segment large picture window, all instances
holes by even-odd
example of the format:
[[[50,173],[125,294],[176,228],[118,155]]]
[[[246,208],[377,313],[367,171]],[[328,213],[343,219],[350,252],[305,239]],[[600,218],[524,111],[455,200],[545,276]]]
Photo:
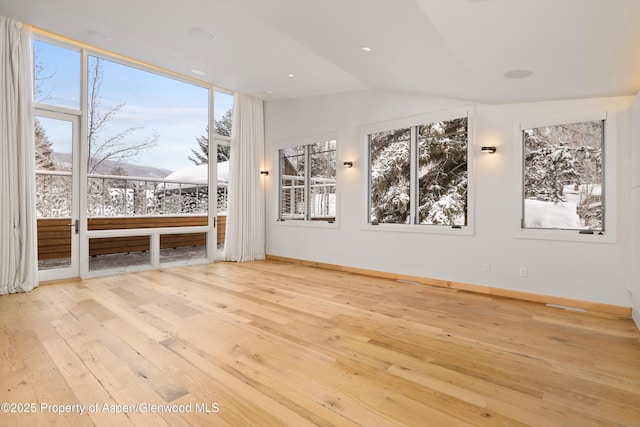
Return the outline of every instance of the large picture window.
[[[89,56],[88,81],[88,217],[118,216],[125,217],[151,215],[182,215],[187,214],[208,215],[208,171],[207,152],[188,152],[184,146],[196,146],[197,140],[208,141],[209,89],[95,56]],[[202,159],[193,159],[198,153]]]
[[[468,116],[441,120],[427,121],[410,126],[376,132],[367,133],[369,165],[369,197],[368,220],[371,224],[411,224],[461,227],[467,225],[468,195]]]
[[[216,242],[223,243],[233,109],[233,94],[187,77],[165,72],[150,65],[94,52],[71,41],[50,40],[46,34],[33,41],[34,60],[35,154],[38,194],[38,258],[40,270],[53,279],[79,275],[86,277],[99,270],[118,271],[130,268],[153,268],[172,263],[201,262],[214,259]],[[209,188],[210,178],[218,181],[217,206],[213,189]],[[210,140],[216,151],[209,153]]]
[[[336,140],[328,140],[317,143],[286,148],[279,151],[280,186],[279,207],[279,220],[304,220],[333,222],[336,218]]]
[[[523,129],[522,134],[524,171],[523,176],[523,228],[534,229],[584,230],[598,232],[604,231],[604,146],[604,120],[588,121]]]

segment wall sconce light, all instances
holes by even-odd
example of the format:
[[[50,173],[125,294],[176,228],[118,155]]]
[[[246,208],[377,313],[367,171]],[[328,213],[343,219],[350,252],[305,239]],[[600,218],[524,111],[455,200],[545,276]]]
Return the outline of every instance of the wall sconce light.
[[[497,150],[496,146],[482,146],[481,148],[481,152],[486,153],[495,153]]]
[[[269,175],[269,171],[267,170],[261,170],[260,173],[261,174],[267,176],[265,175]]]
[[[345,168],[352,168],[353,166],[353,162],[347,161],[349,162],[344,162],[343,165]]]

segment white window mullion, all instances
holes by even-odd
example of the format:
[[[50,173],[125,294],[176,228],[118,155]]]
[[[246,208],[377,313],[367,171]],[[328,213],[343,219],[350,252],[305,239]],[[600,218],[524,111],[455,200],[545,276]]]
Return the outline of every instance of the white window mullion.
[[[209,105],[208,124],[208,132],[207,137],[210,142],[208,152],[208,161],[209,165],[208,172],[208,186],[207,190],[208,200],[208,223],[210,230],[207,234],[206,243],[206,252],[208,261],[214,261],[218,243],[217,240],[217,230],[219,226],[217,222],[218,212],[218,201],[217,158],[218,144],[216,140],[214,110],[215,112],[215,91],[209,88],[208,101]],[[160,246],[158,239],[157,251],[159,264],[159,251]],[[157,252],[153,251],[154,257]]]
[[[310,187],[311,165],[311,145],[304,145],[305,164],[304,175],[304,205],[305,207],[304,218],[307,222],[311,220],[311,207],[310,196],[311,192]]]
[[[608,196],[607,193],[607,162],[606,162],[608,153],[606,148],[605,141],[606,130],[608,125],[606,118],[601,120],[603,129],[601,137],[601,163],[602,167],[601,176],[602,181],[601,186],[602,214],[602,228],[603,232],[608,232],[607,227],[608,220],[607,215]],[[605,113],[605,118],[607,115]]]
[[[419,190],[418,175],[418,148],[417,127],[412,125],[411,130],[410,159],[410,216],[412,224],[418,224],[418,201],[419,199],[418,194]]]
[[[80,122],[80,130],[78,151],[80,159],[79,164],[79,223],[80,229],[79,250],[80,277],[85,277],[89,271],[89,248],[88,225],[88,151],[88,56],[88,52],[86,48],[81,49],[80,92],[80,109],[81,113]]]

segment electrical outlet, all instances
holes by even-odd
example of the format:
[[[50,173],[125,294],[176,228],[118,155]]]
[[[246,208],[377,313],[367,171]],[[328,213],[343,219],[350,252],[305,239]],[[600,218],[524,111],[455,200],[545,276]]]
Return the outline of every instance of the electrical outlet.
[[[520,276],[523,277],[527,277],[528,275],[528,269],[525,267],[521,267],[520,270]]]
[[[486,273],[490,273],[491,269],[491,267],[489,263],[483,263],[482,267],[482,271]]]

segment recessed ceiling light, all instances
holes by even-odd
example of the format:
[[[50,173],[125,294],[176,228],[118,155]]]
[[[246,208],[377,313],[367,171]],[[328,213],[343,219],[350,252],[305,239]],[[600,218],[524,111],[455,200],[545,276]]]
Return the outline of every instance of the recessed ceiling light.
[[[361,46],[361,50],[365,52],[371,52],[372,49],[371,48],[367,46],[363,46],[362,48]]]
[[[214,34],[208,31],[201,28],[196,27],[189,29],[189,34],[197,38],[205,39],[210,40],[215,40],[215,37],[216,38]]]
[[[296,76],[292,73],[291,73],[287,75],[289,78],[293,78]]]
[[[91,36],[97,38],[99,38],[103,40],[111,40],[111,36],[110,36],[107,34],[99,31],[93,30],[87,30],[86,33]]]
[[[191,73],[202,76],[206,76],[204,75],[208,74],[204,71],[197,69],[190,69]]]
[[[519,79],[526,78],[532,75],[534,73],[530,70],[524,69],[516,69],[508,71],[504,75],[505,77],[511,79]]]

